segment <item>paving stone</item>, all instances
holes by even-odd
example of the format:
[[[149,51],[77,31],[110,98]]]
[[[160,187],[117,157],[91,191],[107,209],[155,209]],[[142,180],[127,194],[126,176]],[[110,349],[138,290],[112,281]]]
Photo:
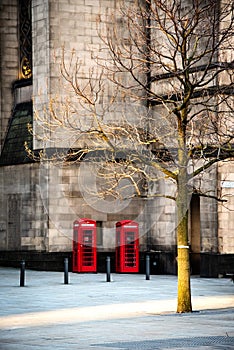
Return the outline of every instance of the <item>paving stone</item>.
[[[59,272],[38,271],[26,270],[26,280],[25,287],[19,287],[19,270],[10,268],[0,268],[0,350],[106,350],[136,350],[140,349],[155,350],[159,349],[186,350],[190,349],[203,350],[229,350],[234,349],[234,284],[228,279],[221,279],[191,278],[192,294],[194,312],[187,314],[176,314],[177,276],[153,275],[149,281],[145,281],[145,275],[133,274],[111,274],[111,283],[106,283],[106,274],[77,274],[69,273],[69,284],[65,286],[63,273]]]

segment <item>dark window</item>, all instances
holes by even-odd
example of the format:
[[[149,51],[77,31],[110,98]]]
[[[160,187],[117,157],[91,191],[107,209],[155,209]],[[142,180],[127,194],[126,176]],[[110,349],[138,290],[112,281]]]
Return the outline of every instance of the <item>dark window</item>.
[[[19,0],[19,49],[20,71],[20,79],[27,79],[31,78],[32,74],[32,32],[31,9],[31,0]]]
[[[33,138],[32,140],[32,134],[30,131],[30,126],[32,126],[32,120],[33,116],[32,107],[32,102],[27,102],[25,103],[17,104],[13,112],[13,114],[10,120],[8,129],[0,157],[0,165],[7,165],[18,164],[29,163],[33,162],[33,159],[29,157],[25,147],[26,145],[32,151]]]
[[[97,238],[97,245],[103,245],[103,230],[102,221],[96,221]]]

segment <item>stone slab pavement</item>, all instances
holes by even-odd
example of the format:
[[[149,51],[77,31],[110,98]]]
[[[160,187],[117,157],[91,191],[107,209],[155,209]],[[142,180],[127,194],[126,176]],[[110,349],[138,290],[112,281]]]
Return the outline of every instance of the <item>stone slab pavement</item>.
[[[177,277],[168,275],[151,275],[150,280],[146,280],[144,275],[136,274],[111,274],[111,282],[106,282],[106,274],[76,274],[69,272],[69,284],[64,284],[64,272],[53,272],[26,270],[24,287],[20,287],[20,273],[18,269],[0,267],[0,350],[87,350],[121,350],[144,349],[151,350],[160,349],[187,350],[191,348],[198,350],[223,349],[234,349],[234,283],[229,279],[212,279],[196,277],[191,278],[193,313],[189,314],[176,314]]]

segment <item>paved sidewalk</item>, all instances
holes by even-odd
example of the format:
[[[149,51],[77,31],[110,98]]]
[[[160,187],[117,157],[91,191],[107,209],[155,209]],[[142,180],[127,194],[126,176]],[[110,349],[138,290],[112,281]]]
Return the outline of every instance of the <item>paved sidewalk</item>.
[[[110,283],[106,281],[106,274],[77,274],[69,273],[69,284],[65,286],[63,272],[46,272],[27,270],[25,287],[19,287],[19,270],[10,268],[0,268],[0,350],[75,350],[79,349],[108,350],[145,349],[149,350],[162,349],[224,349],[234,349],[234,283],[229,279],[208,279],[195,277],[191,279],[192,292],[193,314],[176,315],[177,276],[153,275],[147,282],[144,275],[134,274],[112,274]]]

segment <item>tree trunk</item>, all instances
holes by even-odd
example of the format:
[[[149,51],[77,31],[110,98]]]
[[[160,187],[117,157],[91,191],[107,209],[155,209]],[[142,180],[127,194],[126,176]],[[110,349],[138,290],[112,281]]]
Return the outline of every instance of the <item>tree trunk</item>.
[[[187,106],[182,111],[178,120],[178,163],[179,169],[177,181],[177,217],[178,221],[177,232],[177,252],[178,274],[178,287],[177,310],[178,313],[188,312],[192,312],[191,298],[190,275],[189,247],[188,236],[188,211],[189,203],[188,174],[188,155],[186,145],[186,130],[187,110]]]
[[[178,216],[177,239],[177,246],[178,280],[178,288],[177,313],[192,312],[191,296],[190,279],[190,267],[189,254],[188,231],[188,199],[187,176],[187,172],[186,168],[183,168],[180,173],[178,180],[178,189],[177,206]]]
[[[184,219],[180,222],[178,227],[177,232],[178,237],[177,237],[178,271],[178,288],[177,311],[179,313],[188,312],[192,312],[191,296],[190,279],[190,270],[189,253],[189,249],[187,237],[187,219],[188,215],[186,212]]]

